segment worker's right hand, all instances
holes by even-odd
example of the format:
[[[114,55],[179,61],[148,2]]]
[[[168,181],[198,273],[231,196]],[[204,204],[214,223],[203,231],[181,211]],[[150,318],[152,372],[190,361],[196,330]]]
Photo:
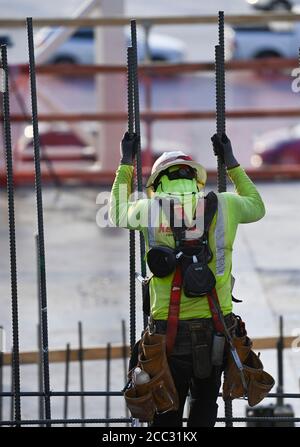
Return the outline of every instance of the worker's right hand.
[[[217,135],[219,134],[214,134],[211,138],[213,145],[214,152],[216,156],[220,157],[222,161],[228,169],[230,169],[239,166],[239,164],[233,154],[233,151],[230,139],[229,139],[225,133],[223,133],[221,137],[221,138]]]
[[[125,132],[125,133],[121,142],[120,153],[121,151],[121,158],[120,163],[123,164],[132,165],[133,163],[134,158],[137,152],[139,141],[139,137],[134,133],[131,137],[129,133],[130,132]]]

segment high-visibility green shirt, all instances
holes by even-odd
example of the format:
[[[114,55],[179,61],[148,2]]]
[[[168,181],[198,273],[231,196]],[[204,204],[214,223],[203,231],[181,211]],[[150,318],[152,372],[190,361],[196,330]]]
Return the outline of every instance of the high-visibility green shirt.
[[[232,311],[232,278],[231,274],[232,266],[232,252],[238,224],[259,221],[265,214],[265,208],[261,197],[255,186],[242,168],[239,166],[228,170],[228,174],[235,187],[235,193],[227,192],[217,193],[218,201],[218,209],[214,217],[209,230],[209,243],[213,256],[209,266],[216,278],[216,289],[224,316]],[[110,218],[115,225],[126,228],[142,231],[145,239],[147,252],[149,249],[149,228],[146,221],[140,221],[147,213],[152,199],[144,198],[130,201],[133,172],[133,167],[128,165],[119,165],[112,189],[110,208]],[[168,314],[171,286],[174,273],[163,278],[153,277],[150,282],[150,292],[151,314],[155,320],[167,320]],[[179,319],[211,318],[211,314],[206,297],[192,298],[186,297],[182,289]],[[155,231],[155,244],[162,245],[175,248],[175,243],[172,232],[162,231],[164,232]]]

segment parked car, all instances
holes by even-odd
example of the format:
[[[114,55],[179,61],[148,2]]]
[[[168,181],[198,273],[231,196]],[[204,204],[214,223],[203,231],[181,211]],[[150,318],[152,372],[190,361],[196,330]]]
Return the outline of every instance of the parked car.
[[[273,57],[297,58],[300,44],[300,22],[272,22],[267,25],[261,25],[237,26],[232,28],[232,33],[225,34],[225,43],[233,47],[232,56],[233,59],[245,60],[254,58]]]
[[[2,35],[0,35],[0,45],[6,45],[7,47],[11,47],[13,44],[11,39],[10,36]]]
[[[94,64],[94,30],[91,28],[82,28],[78,30],[59,47],[50,57],[47,61],[49,63],[65,63]],[[181,62],[184,58],[185,52],[185,46],[181,40],[161,34],[154,33],[150,33],[149,42],[149,49],[152,62],[153,61]],[[35,36],[35,45],[37,49],[43,46],[48,40],[53,38],[54,34],[58,31],[58,28],[44,27]],[[139,60],[145,60],[145,39],[143,33],[139,33],[138,46],[138,54]],[[128,32],[124,40],[124,45],[129,45],[130,37]]]
[[[65,123],[40,123],[39,129],[41,150],[41,159],[50,159],[53,161],[96,161],[96,155],[94,147],[87,145],[83,138]],[[18,158],[23,161],[33,161],[33,132],[32,125],[27,125],[18,140],[16,144],[15,150],[18,154]],[[85,130],[91,133],[94,131],[91,125],[85,126]]]
[[[263,165],[286,164],[300,164],[300,125],[282,128],[267,132],[256,138],[254,142],[254,153],[251,158],[251,164],[255,167],[259,167]]]
[[[267,11],[274,11],[279,10],[288,11],[292,9],[294,5],[296,5],[300,4],[300,0],[247,0],[247,4],[248,3],[256,9],[258,10]]]

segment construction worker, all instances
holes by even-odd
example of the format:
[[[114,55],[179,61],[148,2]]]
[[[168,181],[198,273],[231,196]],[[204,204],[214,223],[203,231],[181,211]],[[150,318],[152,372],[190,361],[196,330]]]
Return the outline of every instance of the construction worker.
[[[189,395],[188,427],[214,427],[217,415],[217,399],[221,383],[222,367],[214,366],[211,360],[213,340],[215,329],[210,306],[205,296],[195,297],[186,296],[185,291],[182,287],[179,294],[180,306],[174,342],[172,348],[172,352],[168,352],[168,361],[179,399],[179,410],[155,415],[152,426],[181,426],[185,402]],[[204,198],[204,189],[207,178],[205,168],[180,151],[166,152],[155,161],[147,184],[148,198],[130,201],[133,173],[133,162],[137,148],[137,138],[126,133],[121,143],[121,160],[112,189],[110,216],[115,225],[142,231],[145,239],[147,253],[154,246],[175,248],[174,232],[168,230],[164,224],[154,229],[148,224],[132,216],[142,216],[147,213],[152,202],[161,197],[172,197],[181,201],[182,197],[191,199],[192,207],[186,207],[194,214],[199,200]],[[212,138],[215,155],[220,156],[226,167],[228,175],[235,187],[236,193],[226,192],[217,194],[217,207],[209,227],[208,244],[212,255],[208,263],[209,271],[213,273],[215,280],[215,288],[226,325],[230,328],[234,326],[235,318],[232,312],[232,250],[238,224],[258,221],[265,215],[265,209],[261,197],[254,185],[234,156],[231,143],[224,133],[221,139],[216,133]],[[170,319],[174,272],[163,277],[153,275],[149,283],[151,323],[157,333],[168,334],[168,324]]]

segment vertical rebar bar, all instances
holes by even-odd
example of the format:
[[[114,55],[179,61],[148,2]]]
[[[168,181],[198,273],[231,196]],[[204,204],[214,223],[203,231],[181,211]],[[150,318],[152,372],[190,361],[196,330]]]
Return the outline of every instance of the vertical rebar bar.
[[[124,386],[126,386],[128,379],[127,374],[128,376],[128,367],[127,348],[126,329],[126,324],[125,320],[122,320],[122,354],[123,358],[124,378]],[[129,413],[128,408],[125,401],[125,416],[126,418],[129,417]]]
[[[218,31],[219,43],[214,50],[216,51],[215,58],[216,82],[216,120],[217,134],[220,136],[226,132],[226,121],[225,98],[225,61],[224,26],[224,12],[219,10],[218,21]],[[220,156],[217,160],[218,166],[218,191],[222,192],[226,191],[226,171],[224,163]]]
[[[110,391],[110,386],[111,360],[111,345],[109,342],[107,345],[107,349],[106,368],[106,392],[109,393]],[[107,393],[106,398],[106,416],[105,416],[107,419],[110,418],[110,397]],[[107,428],[109,426],[109,422],[107,422],[106,424]]]
[[[68,417],[68,397],[67,393],[69,392],[69,380],[70,360],[70,345],[71,344],[67,343],[66,348],[65,371],[65,393],[66,393],[64,397],[64,414],[63,416],[66,421]],[[63,427],[67,427],[67,422],[65,422]]]
[[[13,354],[13,349],[11,352],[11,390],[12,396],[11,394],[10,409],[10,420],[13,421],[14,419],[15,394],[14,385],[15,382],[14,377]]]
[[[283,327],[283,318],[284,317],[280,316],[279,321],[279,337],[277,343],[277,358],[278,378],[277,393],[283,393],[284,389],[283,366],[283,352],[284,348]],[[284,402],[284,400],[282,396],[278,396],[277,399],[277,405],[279,406],[283,406]]]
[[[37,335],[38,355],[38,388],[40,393],[43,393],[43,373],[42,350],[41,329],[41,327],[39,323],[37,326]],[[40,420],[44,419],[44,400],[42,395],[38,396],[39,418]],[[45,424],[40,424],[41,428]]]
[[[224,12],[219,10],[218,19],[218,33],[219,43],[215,48],[215,60],[216,82],[216,123],[217,133],[220,138],[226,131],[226,119],[225,96],[225,61],[224,26]],[[217,174],[218,192],[225,192],[227,188],[226,181],[226,169],[223,160],[218,155],[217,162]],[[225,409],[226,427],[233,427],[232,418],[233,414],[232,405],[232,399],[226,399],[224,403]]]
[[[130,307],[129,311],[130,313],[130,346],[132,350],[134,346],[136,338],[136,280],[135,275],[136,269],[135,254],[136,256],[135,231],[130,229],[129,236],[129,301]],[[132,67],[133,63],[132,54],[132,46],[127,49],[127,90],[128,112],[128,131],[131,137],[134,132],[134,108],[133,87],[134,89],[133,80],[133,74]]]
[[[1,394],[3,391],[3,354],[5,350],[4,341],[4,330],[2,326],[0,326],[0,421],[4,420],[3,419],[3,397]]]
[[[38,369],[39,391],[44,393],[43,380],[43,358],[42,335],[42,331],[41,326],[42,322],[41,319],[42,311],[41,307],[40,284],[40,280],[39,247],[39,237],[37,233],[35,235],[36,264],[37,268],[36,272],[37,274],[37,293],[38,315],[37,337],[38,353],[39,353],[38,360]],[[40,419],[44,419],[44,398],[41,394],[39,397],[39,411]]]
[[[39,240],[39,257],[40,279],[40,290],[42,314],[41,319],[43,354],[43,372],[45,399],[45,416],[47,420],[51,420],[50,384],[49,358],[48,345],[48,324],[47,301],[46,275],[45,256],[44,230],[43,215],[42,187],[41,176],[40,150],[38,120],[37,93],[34,48],[33,31],[32,18],[26,18],[27,26],[28,45],[29,57],[29,71],[30,79],[31,101],[32,115],[33,137],[35,176],[36,204],[37,208],[37,221]],[[52,426],[49,421],[46,426]]]
[[[80,385],[80,389],[81,393],[84,393],[84,365],[83,340],[82,327],[82,323],[80,320],[78,323],[79,350],[78,348],[79,371]],[[82,419],[86,418],[85,417],[85,404],[84,395],[82,394],[80,398],[81,416]],[[82,423],[81,426],[84,427],[86,423]]]
[[[136,158],[136,164],[137,186],[138,191],[140,194],[143,190],[142,161],[141,148],[140,114],[139,95],[138,67],[137,41],[136,24],[136,20],[131,20],[131,33],[132,55],[133,86],[134,94],[134,130],[138,138],[138,144]],[[142,232],[140,232],[140,252],[141,274],[144,278],[147,274],[145,258],[145,242],[144,237]],[[144,328],[147,324],[147,318],[144,313]],[[143,286],[142,289],[143,301],[145,296],[145,290]]]
[[[7,184],[8,210],[9,238],[10,264],[11,290],[12,322],[12,336],[13,340],[12,367],[14,371],[14,391],[15,395],[14,404],[14,414],[18,426],[21,419],[20,377],[19,350],[19,332],[18,309],[17,267],[16,248],[15,214],[14,195],[14,184],[13,161],[11,135],[10,111],[9,92],[8,68],[7,55],[7,49],[5,45],[1,45],[1,50],[2,71],[3,79],[3,107],[4,143],[6,158]]]

